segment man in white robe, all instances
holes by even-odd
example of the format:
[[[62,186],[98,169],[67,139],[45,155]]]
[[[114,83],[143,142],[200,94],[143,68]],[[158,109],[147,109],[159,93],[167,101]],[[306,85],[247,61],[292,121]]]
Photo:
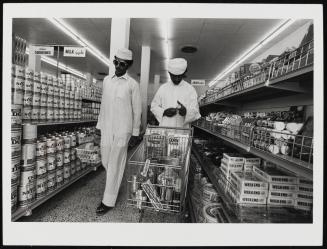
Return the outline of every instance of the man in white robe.
[[[195,88],[185,81],[183,79],[187,70],[187,61],[182,58],[176,58],[169,61],[168,69],[171,80],[160,87],[155,95],[151,105],[151,111],[155,116],[159,123],[159,126],[176,127],[189,128],[191,123],[201,117],[199,112],[198,97]]]
[[[103,80],[103,91],[99,117],[96,128],[101,130],[101,151],[102,163],[106,171],[106,184],[102,201],[96,211],[97,215],[102,215],[109,211],[115,205],[126,163],[128,144],[130,140],[133,144],[139,135],[141,120],[141,97],[138,83],[127,74],[127,70],[132,64],[132,51],[124,48],[118,50],[114,59],[115,73],[113,76],[109,75]]]

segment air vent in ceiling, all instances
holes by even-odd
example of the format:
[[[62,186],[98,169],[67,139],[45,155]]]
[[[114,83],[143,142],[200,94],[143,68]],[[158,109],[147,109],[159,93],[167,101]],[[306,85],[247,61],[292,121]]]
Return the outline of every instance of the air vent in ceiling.
[[[197,52],[197,48],[194,46],[190,45],[185,45],[187,46],[183,46],[181,49],[182,52],[187,53],[193,53]]]

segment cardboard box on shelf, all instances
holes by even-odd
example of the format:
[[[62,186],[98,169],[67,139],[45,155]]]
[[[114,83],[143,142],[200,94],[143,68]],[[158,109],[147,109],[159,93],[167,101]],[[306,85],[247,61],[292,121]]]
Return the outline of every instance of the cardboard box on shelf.
[[[295,204],[295,200],[291,198],[280,198],[272,197],[268,197],[267,200],[267,204],[270,205],[287,206],[294,206]]]
[[[244,156],[243,154],[244,160],[244,164],[248,164],[257,165],[259,166],[261,163],[261,158],[253,157],[253,155],[251,154],[245,154]]]
[[[244,164],[243,167],[243,171],[246,172],[252,172],[253,170],[253,166],[255,165],[251,164]]]
[[[241,154],[233,153],[223,153],[223,159],[226,159],[227,163],[231,163],[244,164],[244,158]]]
[[[275,191],[292,192],[297,192],[299,190],[299,186],[296,184],[290,184],[274,183],[269,183],[269,191]]]
[[[298,184],[311,185],[313,185],[313,181],[311,180],[300,177],[298,177]]]
[[[267,190],[268,188],[268,183],[263,181],[254,175],[253,172],[231,172],[231,180],[233,184],[237,187],[237,189],[241,192],[245,189],[251,190],[252,189],[263,190]]]
[[[223,166],[230,171],[239,171],[239,172],[243,171],[243,163],[240,163],[228,162],[224,157],[221,161],[221,166]]]
[[[254,166],[253,168],[253,172],[260,178],[268,182],[275,183],[282,183],[293,184],[297,184],[297,180],[298,181],[296,176],[286,172],[276,167],[269,167],[261,168],[257,166]]]
[[[292,198],[292,199],[296,198],[297,194],[297,192],[293,192],[281,191],[269,191],[268,197],[275,198]]]
[[[296,193],[296,198],[299,199],[307,200],[309,202],[311,201],[312,203],[313,199],[313,194],[309,192],[304,192],[300,191]]]
[[[297,209],[308,211],[312,211],[313,206],[313,202],[311,201],[309,201],[305,199],[296,199],[295,202],[294,208]]]
[[[298,187],[298,191],[301,192],[313,193],[313,186],[309,184],[299,184]]]

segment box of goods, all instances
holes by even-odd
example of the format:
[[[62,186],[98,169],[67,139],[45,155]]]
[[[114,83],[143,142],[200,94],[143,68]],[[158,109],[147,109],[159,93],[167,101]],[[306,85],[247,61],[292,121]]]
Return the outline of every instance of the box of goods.
[[[296,184],[291,184],[275,183],[269,183],[269,191],[272,192],[297,192],[299,190],[299,186]]]
[[[241,154],[235,153],[223,153],[223,158],[226,159],[227,163],[231,163],[244,164],[244,158]]]
[[[267,205],[271,205],[286,206],[294,206],[295,204],[295,200],[291,198],[280,198],[268,196],[267,201]]]
[[[313,201],[311,200],[312,201],[305,199],[296,199],[295,201],[294,208],[297,209],[303,210],[306,211],[312,211],[313,205]]]
[[[260,165],[261,163],[261,158],[253,157],[253,155],[251,154],[247,154],[243,155],[244,159],[244,164]]]
[[[251,164],[244,164],[243,169],[244,172],[252,172],[253,170],[253,166],[255,165]]]
[[[242,194],[244,190],[240,191],[232,185],[231,186],[229,189],[229,194],[234,201],[238,204],[256,204],[265,205],[265,203],[266,205],[267,195],[256,195],[246,194]],[[247,191],[250,192],[252,191]]]
[[[280,191],[270,190],[268,196],[268,197],[275,198],[288,198],[295,199],[297,196],[297,192],[284,191]]]
[[[299,199],[305,200],[309,202],[311,202],[309,201],[313,202],[313,194],[309,192],[304,192],[300,191],[296,193],[296,198]]]
[[[187,152],[189,147],[189,135],[170,133],[168,133],[167,136],[167,155],[170,157],[179,158],[181,163],[182,162],[183,162],[186,157]]]
[[[221,166],[223,166],[229,170],[232,171],[242,171],[243,169],[243,163],[239,163],[229,162],[224,158],[222,159],[221,160]]]
[[[226,180],[230,180],[230,169],[222,163],[221,164],[220,168],[222,175],[226,178],[228,179]]]
[[[262,180],[255,175],[254,174],[253,172],[231,172],[231,181],[239,191],[240,192],[241,192],[245,189],[250,190],[255,190],[253,189],[260,190],[267,190],[268,188],[268,183]]]
[[[301,185],[308,185],[306,186],[311,185],[312,186],[313,185],[313,181],[311,180],[299,177],[298,178],[298,184]]]
[[[254,166],[253,168],[253,172],[260,178],[268,182],[275,183],[282,183],[293,184],[297,184],[297,177],[294,175],[285,171],[272,166],[270,167],[261,168],[257,166]]]

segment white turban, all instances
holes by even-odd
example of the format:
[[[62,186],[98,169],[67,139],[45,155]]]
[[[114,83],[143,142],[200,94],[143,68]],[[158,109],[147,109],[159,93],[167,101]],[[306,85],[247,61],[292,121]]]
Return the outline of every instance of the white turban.
[[[174,58],[176,59],[171,59],[168,64],[168,71],[173,74],[175,75],[179,75],[183,74],[186,70],[187,66],[187,61],[185,59],[181,58]]]
[[[132,60],[132,51],[128,49],[124,48],[120,48],[122,49],[118,49],[118,51],[116,53],[116,57],[117,57],[124,60]]]

